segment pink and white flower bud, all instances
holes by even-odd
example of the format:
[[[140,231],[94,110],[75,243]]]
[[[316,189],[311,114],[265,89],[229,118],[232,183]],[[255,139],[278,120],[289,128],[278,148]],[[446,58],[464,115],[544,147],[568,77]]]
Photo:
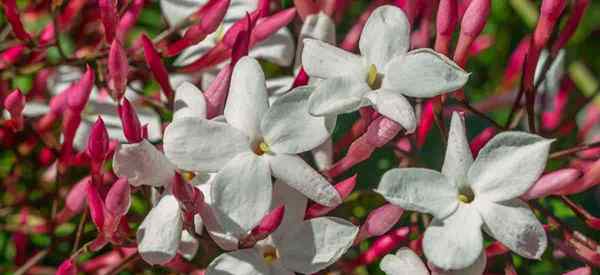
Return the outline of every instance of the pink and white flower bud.
[[[127,55],[121,44],[118,39],[114,39],[110,48],[107,67],[108,67],[108,83],[109,87],[112,91],[112,96],[118,100],[122,98],[125,92],[127,84],[127,78],[129,70],[129,66],[128,62]]]
[[[174,95],[174,91],[170,84],[169,79],[168,73],[163,63],[159,54],[156,50],[151,40],[144,34],[141,37],[141,41],[143,45],[146,62],[155,78],[159,84],[163,92],[171,103]]]
[[[143,137],[141,124],[135,110],[127,98],[123,98],[122,104],[118,106],[117,110],[120,118],[125,138],[126,138],[129,143],[137,143],[142,141]]]
[[[386,117],[382,116],[372,122],[367,129],[366,136],[369,143],[378,148],[383,146],[389,142],[403,129],[401,125],[394,121]],[[406,129],[406,131],[411,131],[415,129]]]
[[[355,165],[369,158],[370,156],[376,148],[376,147],[367,141],[367,135],[365,134],[360,137],[353,142],[350,146],[346,155],[340,160],[333,165],[327,172],[328,176],[334,178],[340,175]]]
[[[580,170],[571,168],[566,168],[568,169],[563,169],[547,174],[543,176],[524,194],[520,197],[524,200],[529,200],[543,197],[555,194],[559,192],[565,188],[571,185],[579,179],[583,174]]]
[[[92,126],[88,140],[87,147],[87,153],[91,160],[99,164],[103,163],[107,156],[109,141],[108,133],[106,128],[104,122],[101,117],[98,117],[96,121]]]
[[[482,131],[476,136],[471,140],[470,147],[471,151],[474,156],[477,156],[479,152],[483,147],[491,138],[495,136],[496,132],[496,129],[492,127],[488,127]]]
[[[204,197],[203,193],[192,185],[184,181],[179,174],[176,174],[172,186],[172,192],[175,197],[180,203],[183,209],[193,215],[199,213],[204,205]]]
[[[7,96],[5,97],[4,102],[4,107],[10,114],[12,120],[14,124],[13,127],[16,131],[22,130],[24,121],[23,122],[23,117],[22,113],[25,106],[25,102],[26,100],[24,96],[19,89],[16,89]]]
[[[108,192],[105,199],[105,208],[107,213],[115,217],[125,216],[130,208],[131,202],[131,189],[129,184],[127,178],[119,178],[111,187]]]
[[[94,85],[95,78],[95,74],[93,69],[87,64],[86,70],[79,82],[70,88],[67,97],[67,102],[70,109],[77,113],[81,113],[85,107],[88,101]]]
[[[481,33],[487,22],[491,7],[491,0],[472,0],[465,12],[464,16],[462,18],[460,33],[453,59],[462,67],[464,67],[468,56],[468,52],[474,39]]]
[[[16,2],[15,0],[3,0],[1,3],[4,10],[4,15],[6,19],[11,26],[13,32],[18,39],[23,41],[27,41],[31,40],[31,37],[24,28],[20,18]]]
[[[74,259],[69,258],[61,263],[57,270],[56,275],[76,275],[77,273],[77,269],[73,260]]]
[[[350,195],[354,189],[356,185],[356,175],[355,175],[338,183],[334,185],[334,187],[338,193],[342,201],[346,199]],[[309,219],[318,217],[323,216],[331,211],[337,207],[329,207],[319,204],[315,203],[310,206],[306,209],[305,219]]]
[[[283,220],[285,212],[285,207],[286,206],[282,205],[272,210],[264,216],[260,222],[256,227],[252,229],[251,233],[250,233],[254,240],[258,241],[266,238],[267,237],[278,228]]]
[[[104,210],[104,204],[96,185],[91,182],[87,183],[87,196],[88,204],[90,211],[90,215],[93,222],[96,226],[99,231],[102,231],[103,229],[105,219]]]
[[[65,205],[63,209],[57,214],[57,224],[61,224],[69,220],[77,214],[83,211],[83,210],[86,205],[87,191],[88,185],[92,181],[90,176],[84,178],[75,184],[69,191],[65,199]]]
[[[404,209],[401,208],[392,204],[388,203],[370,212],[362,226],[356,240],[357,243],[365,239],[376,236],[380,236],[386,233],[399,221],[402,216]]]
[[[0,69],[4,69],[13,64],[17,62],[18,60],[23,54],[26,47],[25,45],[17,45],[7,49],[0,54]]]
[[[116,35],[116,31],[118,19],[118,12],[115,3],[111,0],[99,0],[98,3],[100,14],[101,19],[104,29],[105,36],[107,43],[111,43]]]
[[[600,160],[596,160],[584,173],[583,177],[579,181],[575,182],[569,186],[559,191],[559,195],[567,195],[576,194],[585,191],[594,186],[600,184]]]
[[[458,19],[458,13],[457,0],[440,0],[437,13],[436,20],[436,32],[435,49],[436,51],[445,55],[449,55],[450,43],[452,39],[452,35],[455,30]]]
[[[204,94],[206,99],[207,117],[209,119],[213,118],[223,113],[227,96],[229,90],[231,78],[233,70],[233,64],[229,64],[220,71],[215,79],[208,88]]]

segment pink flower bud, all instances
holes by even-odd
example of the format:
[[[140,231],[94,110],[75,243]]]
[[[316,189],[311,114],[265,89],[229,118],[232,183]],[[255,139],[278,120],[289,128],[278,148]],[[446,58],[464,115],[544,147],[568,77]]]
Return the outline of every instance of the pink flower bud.
[[[73,148],[73,142],[77,128],[78,128],[81,122],[81,115],[71,110],[67,110],[64,114],[62,124],[63,141],[61,150],[61,154],[60,158],[62,163],[66,164],[71,157]]]
[[[122,98],[125,92],[127,84],[127,78],[129,70],[129,66],[127,56],[125,51],[120,43],[118,39],[114,39],[111,46],[108,59],[108,76],[109,82],[108,84],[113,93],[113,97],[119,100]]]
[[[250,47],[250,33],[252,30],[252,25],[249,16],[247,16],[248,24],[248,29],[243,31],[239,32],[238,36],[232,48],[231,59],[231,64],[235,64],[243,57],[248,55]]]
[[[90,211],[90,215],[94,223],[99,231],[102,231],[104,224],[105,217],[104,216],[104,204],[101,197],[99,192],[95,184],[90,181],[87,185],[87,196],[88,204]]]
[[[204,197],[201,191],[200,191],[192,185],[184,181],[179,174],[176,174],[173,182],[172,189],[173,194],[177,200],[181,203],[183,209],[194,214],[200,213],[204,204]]]
[[[355,175],[338,183],[333,186],[337,191],[343,201],[350,195],[354,189],[356,185],[356,175]],[[305,219],[309,219],[317,217],[323,216],[331,211],[337,207],[329,207],[315,203],[308,207],[306,212]]]
[[[128,10],[122,15],[117,27],[116,32],[116,38],[120,41],[124,41],[125,36],[130,29],[134,26],[145,3],[145,0],[133,0]]]
[[[80,113],[85,107],[88,101],[90,95],[92,91],[95,79],[94,70],[87,64],[85,73],[76,85],[72,86],[67,97],[68,106],[75,112]]]
[[[507,66],[504,72],[502,83],[503,87],[507,89],[511,88],[513,84],[517,79],[522,70],[529,47],[532,39],[528,36],[527,36],[521,40],[518,45],[509,58]]]
[[[227,64],[219,73],[215,79],[208,88],[204,94],[206,99],[207,109],[207,118],[210,119],[215,117],[223,113],[224,108],[227,96],[229,90],[230,84],[233,68],[233,64]]]
[[[18,39],[25,41],[31,40],[31,37],[24,28],[20,18],[19,14],[15,0],[4,0],[1,2],[4,9],[4,15],[6,19],[11,26],[13,32]]]
[[[49,23],[46,26],[41,32],[39,38],[38,43],[40,47],[44,47],[48,45],[54,41],[56,36],[55,28],[54,24]]]
[[[117,110],[120,118],[124,134],[129,143],[137,143],[142,141],[142,131],[140,122],[136,112],[133,107],[127,99],[128,98],[123,98],[123,101],[121,105],[119,105]]]
[[[87,187],[91,180],[90,176],[84,178],[75,184],[69,191],[65,199],[65,207],[57,215],[57,223],[60,224],[65,222],[71,219],[75,215],[79,213],[83,210],[86,205]]]
[[[296,14],[296,8],[289,8],[278,12],[268,17],[263,18],[258,20],[256,27],[252,33],[252,45],[262,41],[270,36],[276,32],[283,27],[287,25],[295,18]]]
[[[320,9],[318,5],[313,1],[311,0],[294,0],[294,5],[297,10],[299,15],[303,21],[310,15],[318,13]]]
[[[357,260],[357,264],[361,265],[365,265],[370,264],[376,261],[385,255],[389,253],[398,247],[404,242],[408,240],[408,236],[410,231],[408,227],[403,227],[392,231],[380,237],[372,243],[368,250],[361,254]]]
[[[585,191],[594,186],[600,184],[600,160],[596,160],[584,173],[583,177],[579,181],[575,182],[569,186],[559,191],[559,194],[564,195],[576,194]]]
[[[168,73],[163,63],[159,54],[156,50],[151,40],[144,34],[140,37],[143,45],[146,62],[155,78],[159,84],[163,92],[170,102],[172,102],[174,92],[170,84],[169,79]]]
[[[568,169],[563,169],[547,174],[543,176],[524,194],[520,197],[524,200],[529,200],[544,197],[550,195],[555,194],[566,187],[570,185],[579,179],[583,174],[580,170],[571,168],[566,168]]]
[[[119,178],[111,187],[108,192],[106,196],[105,201],[106,212],[115,217],[120,217],[126,215],[128,211],[131,204],[131,194],[130,196],[131,189],[129,184],[127,178]]]
[[[358,138],[351,144],[347,154],[340,160],[333,165],[327,172],[330,177],[334,178],[340,175],[355,165],[369,158],[371,154],[372,154],[376,147],[367,141],[367,135],[365,134]]]
[[[400,219],[404,211],[403,209],[399,207],[392,204],[388,203],[372,211],[367,217],[360,230],[358,239],[363,239],[369,238],[375,236],[380,236],[388,232]]]
[[[441,0],[439,3],[436,19],[436,33],[435,50],[443,54],[448,55],[449,51],[449,48],[453,33],[456,27],[456,24],[458,20],[457,0]]]
[[[43,166],[48,166],[52,164],[56,158],[55,154],[54,153],[51,149],[47,147],[43,147],[40,151],[38,155],[38,162]]]
[[[281,205],[268,213],[264,216],[260,222],[256,227],[252,229],[251,234],[256,241],[264,239],[277,229],[281,223],[284,217],[285,210],[285,206]]]
[[[77,273],[77,269],[74,263],[73,259],[69,258],[61,263],[57,270],[56,275],[76,275]]]
[[[298,73],[294,79],[292,86],[292,89],[297,87],[302,86],[308,85],[309,81],[309,77],[308,75],[303,68],[304,67],[300,67],[300,69],[298,72]]]
[[[25,45],[17,45],[7,49],[0,54],[0,69],[4,69],[13,64],[17,62],[24,52],[25,48],[26,48]]]
[[[340,44],[340,48],[349,51],[354,51],[357,49],[360,38],[363,28],[374,9],[378,7],[387,3],[387,0],[376,0],[371,2],[367,8],[360,16],[357,21],[348,32],[345,38]]]
[[[434,121],[434,99],[426,101],[423,105],[420,121],[417,128],[416,133],[417,143],[417,147],[421,147],[425,144],[427,136],[433,125]]]
[[[474,156],[477,156],[479,152],[483,147],[496,133],[496,129],[493,127],[489,127],[485,129],[472,139],[470,145],[471,151]]]
[[[490,0],[473,0],[466,10],[462,19],[460,33],[455,52],[454,59],[460,66],[464,67],[468,56],[468,52],[474,39],[481,33],[486,24],[490,12],[491,2]]]
[[[104,161],[106,157],[108,150],[109,139],[107,130],[103,121],[100,115],[92,126],[88,140],[87,147],[87,153],[90,158],[94,161],[100,163]]]
[[[398,123],[388,118],[382,116],[372,122],[369,126],[366,133],[367,141],[371,144],[379,148],[383,146],[392,140],[399,133],[402,128]]]
[[[559,35],[558,38],[552,47],[552,56],[556,56],[561,48],[563,48],[569,40],[574,34],[582,19],[585,12],[589,6],[590,0],[575,0],[574,3],[571,14],[568,19],[565,25]]]
[[[113,0],[99,0],[98,3],[101,18],[104,29],[105,36],[107,43],[111,43],[115,37],[118,19],[117,10]]]
[[[23,119],[22,112],[24,108],[25,104],[25,97],[18,88],[6,96],[4,102],[4,108],[10,113],[12,121],[16,124],[14,126],[15,130],[21,130],[23,127]]]
[[[75,18],[80,12],[83,7],[88,1],[86,0],[71,0],[66,2],[66,4],[58,18],[58,24],[60,29],[66,29],[70,26],[76,21]]]

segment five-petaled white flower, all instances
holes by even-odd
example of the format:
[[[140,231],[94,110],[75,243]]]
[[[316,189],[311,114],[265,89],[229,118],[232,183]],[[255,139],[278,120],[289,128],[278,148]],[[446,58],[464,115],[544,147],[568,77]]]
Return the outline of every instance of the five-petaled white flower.
[[[260,241],[252,247],[225,253],[216,258],[208,267],[206,273],[208,275],[222,275],[226,274],[247,275],[292,275],[296,272],[304,274],[311,274],[323,269],[335,262],[350,248],[358,232],[358,228],[349,222],[339,218],[329,217],[321,217],[308,220],[304,220],[307,203],[307,199],[300,193],[279,179],[274,183],[272,208],[285,204],[285,213],[282,222],[277,230],[266,239]],[[246,208],[244,211],[249,215],[253,215],[255,210]]]
[[[446,270],[462,269],[473,264],[483,251],[483,241],[481,226],[491,236],[521,256],[529,258],[539,258],[547,246],[547,238],[543,227],[529,208],[518,197],[527,191],[544,170],[551,141],[535,135],[519,132],[504,132],[497,135],[485,145],[474,161],[466,136],[464,123],[458,114],[453,113],[446,154],[441,173],[428,169],[416,168],[394,169],[385,173],[377,190],[381,194],[390,202],[406,209],[432,214],[434,218],[424,235],[423,244],[425,255],[436,266]]]
[[[282,180],[314,201],[327,206],[335,206],[341,203],[340,195],[331,184],[296,154],[308,151],[323,143],[329,136],[334,121],[321,117],[310,116],[307,111],[307,99],[313,88],[309,86],[299,87],[278,99],[270,106],[267,99],[264,73],[255,59],[245,56],[235,66],[232,76],[230,89],[224,113],[226,123],[194,117],[184,117],[173,121],[165,130],[164,141],[165,154],[178,168],[190,171],[219,172],[211,189],[212,204],[218,222],[227,230],[226,234],[239,239],[255,226],[267,212],[270,204],[272,192],[271,176]],[[254,215],[248,215],[244,208],[254,209]]]
[[[416,129],[416,120],[413,108],[404,96],[421,98],[432,97],[461,88],[470,76],[452,61],[430,49],[419,49],[410,51],[410,26],[405,14],[398,8],[391,6],[382,6],[373,11],[364,28],[359,43],[361,56],[339,49],[329,44],[314,39],[305,39],[302,60],[304,68],[309,76],[325,79],[318,86],[309,100],[309,110],[311,114],[319,116],[345,113],[355,111],[361,107],[373,105],[379,113],[399,123],[410,133]]]

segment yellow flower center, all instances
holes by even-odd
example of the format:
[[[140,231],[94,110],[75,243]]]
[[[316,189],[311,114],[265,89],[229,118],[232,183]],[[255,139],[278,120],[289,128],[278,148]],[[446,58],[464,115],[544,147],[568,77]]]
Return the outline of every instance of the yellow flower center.
[[[263,141],[259,143],[255,150],[255,153],[258,155],[262,155],[270,152],[270,146],[265,142]]]
[[[267,247],[266,247],[263,253],[263,257],[266,263],[270,264],[274,262],[278,258],[277,251],[274,247],[270,246],[269,246]]]
[[[459,192],[458,199],[460,201],[463,203],[467,204],[472,202],[473,201],[475,196],[473,192],[470,188],[466,187],[462,187]]]
[[[192,172],[188,171],[183,171],[181,174],[182,178],[187,181],[192,181],[195,176],[196,175]]]
[[[380,81],[378,76],[378,72],[376,66],[373,64],[372,63],[369,67],[367,78],[367,83],[372,90],[378,89],[380,85]]]
[[[217,42],[220,42],[224,37],[224,35],[225,33],[223,24],[221,24],[215,32],[216,36],[215,35]]]

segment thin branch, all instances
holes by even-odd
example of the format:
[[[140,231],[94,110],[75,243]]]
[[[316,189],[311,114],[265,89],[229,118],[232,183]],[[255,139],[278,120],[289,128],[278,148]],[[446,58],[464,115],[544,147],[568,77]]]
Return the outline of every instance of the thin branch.
[[[45,249],[38,252],[25,263],[25,264],[15,271],[14,275],[22,275],[26,273],[26,272],[40,261],[47,255],[49,251],[48,249]]]
[[[506,128],[495,121],[495,120],[478,110],[466,102],[461,100],[459,100],[460,105],[467,109],[468,110],[472,113],[486,120],[491,123],[494,127],[498,129],[503,130]]]
[[[600,141],[599,141],[587,144],[583,144],[572,148],[560,151],[553,153],[550,155],[550,159],[554,159],[559,158],[573,154],[590,149],[598,147],[600,147]]]

